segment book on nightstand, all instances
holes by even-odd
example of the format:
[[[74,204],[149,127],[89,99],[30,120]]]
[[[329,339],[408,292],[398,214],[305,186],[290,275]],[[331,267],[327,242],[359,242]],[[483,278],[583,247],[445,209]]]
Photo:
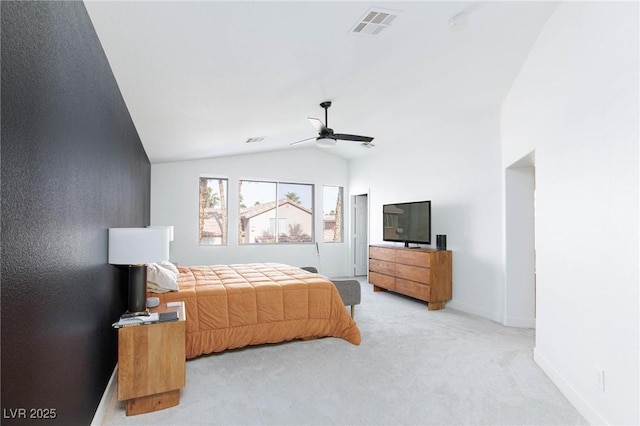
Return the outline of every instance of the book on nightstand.
[[[175,321],[179,319],[179,312],[177,311],[169,311],[167,312],[163,312],[159,313],[159,322],[171,321]]]
[[[138,316],[122,318],[118,321],[112,324],[112,327],[117,328],[136,326],[158,323],[160,321],[158,313],[151,313],[148,315]]]

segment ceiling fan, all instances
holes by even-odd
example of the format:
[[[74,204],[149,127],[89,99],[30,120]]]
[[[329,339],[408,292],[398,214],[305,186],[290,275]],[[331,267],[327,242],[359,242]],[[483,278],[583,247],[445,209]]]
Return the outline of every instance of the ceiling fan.
[[[372,142],[374,138],[372,137],[348,134],[334,133],[333,129],[328,127],[328,108],[332,105],[332,101],[326,101],[319,104],[325,111],[325,120],[324,124],[320,119],[308,117],[308,119],[312,125],[318,132],[318,136],[304,139],[290,144],[290,145],[294,145],[314,139],[315,139],[318,147],[331,147],[336,145],[337,140],[351,141],[360,142],[363,146],[368,147],[374,146]]]

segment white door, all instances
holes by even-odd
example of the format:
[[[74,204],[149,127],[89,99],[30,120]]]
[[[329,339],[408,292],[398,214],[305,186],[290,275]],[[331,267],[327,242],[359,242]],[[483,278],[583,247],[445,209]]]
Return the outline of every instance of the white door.
[[[354,245],[354,276],[362,276],[367,275],[368,265],[368,194],[363,194],[361,195],[355,195],[353,204],[354,208],[353,215],[355,223],[354,224]]]

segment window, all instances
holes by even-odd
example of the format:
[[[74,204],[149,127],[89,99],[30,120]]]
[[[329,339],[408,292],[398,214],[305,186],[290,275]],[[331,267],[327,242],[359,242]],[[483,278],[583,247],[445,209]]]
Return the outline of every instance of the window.
[[[255,181],[239,181],[239,244],[308,243],[313,241],[313,185],[303,184]]]
[[[343,242],[343,188],[336,186],[323,186],[323,242]]]
[[[227,236],[228,232],[227,227],[227,179],[201,177],[199,181],[199,245],[203,246],[222,245],[227,245]]]

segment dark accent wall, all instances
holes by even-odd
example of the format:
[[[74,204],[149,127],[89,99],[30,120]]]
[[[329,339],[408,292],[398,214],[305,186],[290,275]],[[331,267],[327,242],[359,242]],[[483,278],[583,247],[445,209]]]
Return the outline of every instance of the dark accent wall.
[[[117,361],[117,333],[110,326],[125,309],[126,285],[119,269],[107,264],[107,228],[148,226],[150,214],[150,164],[83,3],[74,1],[2,2],[0,6],[1,18],[1,336],[1,384],[2,424],[44,424],[89,425]],[[40,416],[52,411],[29,411],[33,409],[55,409],[55,420],[47,421],[28,418],[33,414]]]

